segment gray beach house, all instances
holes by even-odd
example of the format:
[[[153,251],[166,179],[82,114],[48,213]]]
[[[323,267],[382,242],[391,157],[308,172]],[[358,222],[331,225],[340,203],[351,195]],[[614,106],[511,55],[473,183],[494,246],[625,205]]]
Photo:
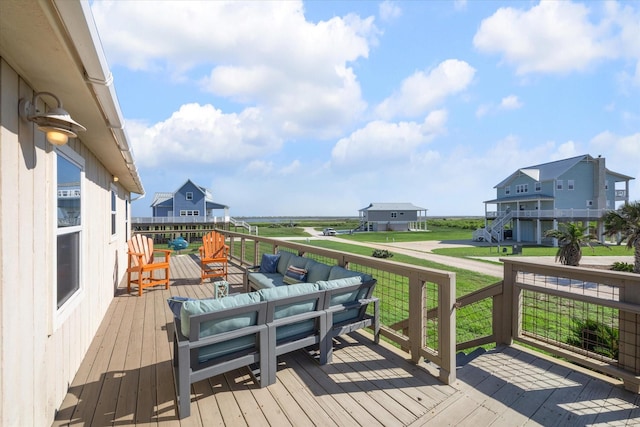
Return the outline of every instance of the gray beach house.
[[[597,233],[600,237],[603,232],[603,225],[600,219],[606,211],[616,209],[617,205],[629,201],[629,181],[635,178],[607,169],[604,158],[600,156],[581,155],[575,157],[517,169],[494,187],[496,191],[496,198],[485,201],[485,227],[474,231],[474,240],[500,242],[509,239],[519,242],[529,242],[539,244],[554,244],[552,239],[543,237],[545,232],[550,229],[556,229],[561,222],[585,222],[595,221],[597,225]]]

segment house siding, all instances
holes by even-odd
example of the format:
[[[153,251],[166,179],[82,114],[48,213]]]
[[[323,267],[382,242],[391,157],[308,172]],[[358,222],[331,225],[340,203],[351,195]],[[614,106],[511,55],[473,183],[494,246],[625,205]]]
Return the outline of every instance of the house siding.
[[[406,211],[400,210],[396,211],[373,211],[369,210],[367,213],[367,220],[373,222],[389,221],[392,222],[400,222],[417,221],[417,211]],[[397,215],[394,218],[391,213],[393,212]]]
[[[205,195],[202,190],[190,181],[189,181],[174,193],[173,203],[174,209],[173,211],[175,216],[179,216],[182,210],[198,211],[200,216],[206,216],[205,205]],[[186,200],[186,194],[189,192],[193,193],[193,200]]]
[[[125,204],[130,195],[122,187],[117,187],[117,224],[115,236],[111,232],[111,199],[112,175],[78,139],[69,141],[68,146],[84,159],[83,205],[84,209],[81,251],[81,298],[65,320],[56,327],[54,323],[56,270],[55,262],[57,217],[55,175],[56,152],[35,127],[19,118],[17,108],[20,99],[32,96],[33,91],[15,71],[0,57],[0,227],[0,356],[3,368],[0,372],[0,426],[41,426],[50,425],[113,298],[116,287],[123,281],[127,263],[126,252]]]
[[[558,178],[563,181],[563,190],[556,190],[556,209],[585,209],[590,207],[586,205],[588,199],[594,202],[593,208],[596,208],[595,203],[596,195],[594,191],[594,175],[596,164],[597,163],[582,161]],[[574,190],[569,189],[569,181],[574,181]]]

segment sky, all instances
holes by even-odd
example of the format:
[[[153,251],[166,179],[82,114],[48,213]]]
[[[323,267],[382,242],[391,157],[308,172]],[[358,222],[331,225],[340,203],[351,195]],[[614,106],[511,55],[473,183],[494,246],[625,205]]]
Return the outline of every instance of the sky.
[[[132,216],[150,216],[154,193],[175,191],[189,179],[211,191],[214,201],[228,206],[231,217],[280,216],[354,216],[372,202],[407,202],[428,210],[428,216],[483,216],[486,201],[497,196],[494,186],[519,168],[585,154],[605,157],[607,169],[637,178],[630,184],[630,200],[640,200],[640,2],[634,1],[294,1],[94,1],[91,5],[146,195],[132,204]]]

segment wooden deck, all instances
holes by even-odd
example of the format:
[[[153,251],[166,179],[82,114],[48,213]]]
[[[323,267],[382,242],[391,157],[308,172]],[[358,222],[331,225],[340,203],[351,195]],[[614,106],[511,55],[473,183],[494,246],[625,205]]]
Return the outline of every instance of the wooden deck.
[[[192,389],[192,416],[182,420],[176,417],[172,357],[172,315],[166,303],[167,296],[178,295],[203,298],[213,296],[212,284],[200,285],[197,259],[188,255],[173,255],[172,260],[172,285],[169,291],[159,287],[146,289],[142,298],[122,291],[114,300],[57,415],[54,426],[79,425],[110,426],[148,425],[205,426],[221,425],[238,426],[418,426],[465,425],[469,426],[562,425],[640,425],[640,398],[610,381],[588,375],[572,366],[556,362],[516,347],[510,347],[481,354],[457,369],[458,381],[450,386],[442,384],[430,374],[429,365],[416,366],[406,361],[406,355],[385,344],[373,345],[368,336],[355,333],[339,342],[331,365],[320,366],[305,351],[294,352],[279,359],[276,384],[260,390],[244,369],[199,382]],[[241,291],[242,272],[232,267],[229,278],[233,291]]]

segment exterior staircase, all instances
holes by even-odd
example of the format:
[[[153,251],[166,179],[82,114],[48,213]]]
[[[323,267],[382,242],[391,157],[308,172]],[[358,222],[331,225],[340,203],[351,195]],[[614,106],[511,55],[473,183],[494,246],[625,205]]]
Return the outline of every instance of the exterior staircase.
[[[473,241],[500,242],[504,240],[504,227],[513,217],[513,213],[509,211],[493,220],[487,227],[478,229],[474,231],[473,236]]]

